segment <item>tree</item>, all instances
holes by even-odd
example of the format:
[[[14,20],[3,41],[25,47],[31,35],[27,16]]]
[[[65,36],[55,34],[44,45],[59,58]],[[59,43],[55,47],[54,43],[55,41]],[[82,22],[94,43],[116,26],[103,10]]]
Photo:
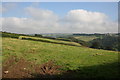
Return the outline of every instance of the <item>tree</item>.
[[[35,34],[36,37],[41,37],[43,36],[39,34]]]
[[[93,42],[91,46],[91,48],[95,48],[99,49],[101,45],[100,44],[100,43],[96,41],[97,42]]]

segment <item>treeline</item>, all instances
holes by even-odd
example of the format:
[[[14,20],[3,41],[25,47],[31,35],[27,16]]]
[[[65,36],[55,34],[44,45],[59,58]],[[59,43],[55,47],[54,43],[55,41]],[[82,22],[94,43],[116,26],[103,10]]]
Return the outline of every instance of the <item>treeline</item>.
[[[108,35],[119,35],[120,33],[112,34],[108,33],[104,34],[97,33],[91,34],[82,34],[84,33],[80,34],[79,33],[77,34],[77,33],[72,35],[77,36],[91,36],[102,37]]]
[[[102,38],[98,38],[93,40],[89,42],[91,45],[90,47],[92,48],[101,49],[107,50],[120,51],[120,37],[118,36],[113,36],[107,35]]]
[[[77,34],[77,33],[72,35],[77,36],[104,36],[106,34],[93,33],[95,34],[82,34],[84,33],[80,34],[79,33]]]
[[[15,38],[19,38],[19,36],[25,36],[25,34],[20,34],[12,33],[4,32],[0,32],[2,33],[2,37],[8,37]]]
[[[43,36],[40,34],[29,35],[25,34],[20,34],[16,33],[18,34],[14,33],[6,32],[0,32],[2,33],[2,37],[8,37],[15,38],[19,38],[19,36],[24,36],[37,37],[44,38],[57,40],[70,41],[69,39],[63,38],[55,38],[51,37]]]
[[[37,37],[42,37],[42,35],[38,34],[33,35],[21,34],[16,33],[4,32],[0,32],[2,33],[2,37],[8,37],[15,38],[19,38],[19,36],[24,36]]]
[[[99,38],[93,39],[93,40],[88,42],[77,39],[73,37],[69,37],[68,39],[73,42],[76,42],[84,46],[97,49],[111,50],[114,51],[120,51],[120,36],[112,35],[113,36],[109,35],[104,35],[104,37],[103,35],[101,39],[101,37]]]

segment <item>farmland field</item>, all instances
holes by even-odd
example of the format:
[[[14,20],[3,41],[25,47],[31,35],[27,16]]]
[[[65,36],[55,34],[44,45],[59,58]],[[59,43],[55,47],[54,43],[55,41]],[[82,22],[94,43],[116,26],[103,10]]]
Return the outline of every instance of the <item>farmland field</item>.
[[[100,37],[92,36],[75,36],[75,38],[80,40],[87,41],[87,42],[97,38],[98,38]]]
[[[79,43],[67,41],[57,40],[45,38],[41,38],[33,37],[24,36],[20,36],[19,38],[31,40],[39,41],[51,43],[60,44],[68,45],[77,46],[81,46]]]
[[[66,45],[60,44],[48,43],[44,42],[27,40],[23,40],[11,38],[5,38],[3,37],[2,39],[3,43],[2,41],[3,54],[2,52],[3,58],[3,63],[9,59],[7,58],[13,57],[11,56],[16,56],[16,62],[21,58],[25,59],[25,60],[30,62],[34,62],[34,64],[43,64],[51,60],[55,62],[55,65],[63,66],[60,69],[60,70],[68,72],[67,74],[61,73],[59,74],[62,76],[68,75],[69,77],[76,78],[97,78],[101,77],[106,78],[117,78],[119,77],[118,70],[118,52],[112,51],[103,50],[93,49],[85,47],[80,46],[80,47]],[[35,72],[33,68],[29,68],[31,69],[31,72]],[[15,64],[11,64],[11,66],[9,67],[11,67]],[[5,66],[7,66],[7,64],[2,65]],[[4,77],[7,74],[3,74]],[[8,68],[7,68],[8,70],[10,69]],[[8,74],[10,74],[9,72]]]

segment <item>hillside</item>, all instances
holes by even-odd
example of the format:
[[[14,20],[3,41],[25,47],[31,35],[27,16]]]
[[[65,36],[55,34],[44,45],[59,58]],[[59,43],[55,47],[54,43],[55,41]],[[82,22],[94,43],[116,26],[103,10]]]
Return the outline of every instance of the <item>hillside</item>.
[[[89,41],[93,41],[91,40],[95,39],[100,37],[92,36],[73,36],[77,39],[82,40],[88,42]]]
[[[66,74],[70,77],[81,78],[96,78],[100,77],[109,78],[118,78],[118,52],[112,51],[103,50],[93,49],[85,47],[79,47],[66,45],[60,44],[49,43],[38,41],[27,40],[23,40],[12,38],[7,38],[3,37],[2,39],[3,57],[3,63],[5,63],[10,57],[15,56],[16,60],[15,63],[19,62],[19,59],[23,58],[24,59],[27,61],[33,62],[35,64],[42,64],[49,61],[55,61],[55,64],[63,67],[60,68],[60,69],[69,73]],[[28,67],[32,70],[30,71],[35,73],[34,68]],[[10,67],[14,66],[14,64],[11,64]],[[9,64],[5,64],[2,66],[6,66]],[[6,74],[4,74],[2,75],[5,77]],[[64,75],[62,72],[60,75]],[[9,71],[9,67],[5,69],[8,69]],[[10,74],[9,72],[7,75]],[[8,76],[6,77],[11,77],[9,76]]]

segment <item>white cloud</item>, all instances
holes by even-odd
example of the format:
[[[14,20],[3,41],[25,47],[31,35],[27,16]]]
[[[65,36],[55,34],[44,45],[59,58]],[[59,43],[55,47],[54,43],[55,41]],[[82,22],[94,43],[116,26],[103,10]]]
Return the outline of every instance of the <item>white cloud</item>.
[[[59,26],[58,22],[58,18],[57,15],[55,15],[52,11],[39,9],[30,7],[29,7],[25,9],[27,13],[30,13],[28,14],[32,17],[28,18],[20,18],[14,17],[2,18],[3,24],[3,30],[6,31],[16,32],[23,33],[43,33],[48,32],[46,33],[53,32],[54,32],[58,29],[55,29]]]
[[[48,20],[46,21],[51,21],[51,18],[53,20],[57,20],[58,19],[57,15],[53,13],[53,12],[49,10],[45,10],[31,7],[27,7],[25,10],[28,14],[29,15],[34,19],[39,20],[43,20],[41,21],[46,20],[44,21]]]
[[[93,12],[80,9],[76,10],[70,10],[66,16],[62,18],[58,17],[55,13],[49,10],[45,10],[31,7],[27,7],[25,10],[29,15],[31,17],[27,18],[20,18],[14,17],[2,18],[3,27],[3,31],[7,31],[23,33],[58,33],[62,32],[64,33],[69,32],[67,33],[74,32],[80,32],[93,33],[98,32],[102,33],[107,32],[117,32],[118,29],[117,24],[118,23],[109,20],[107,16],[107,15],[104,14],[99,12]]]
[[[67,30],[69,30],[66,32],[69,32],[70,28],[73,32],[84,32],[88,33],[103,32],[101,33],[106,32],[117,32],[118,26],[117,28],[117,23],[113,22],[108,19],[107,15],[104,14],[99,12],[93,12],[79,9],[77,10],[73,10],[69,11],[67,15],[66,15],[64,19],[61,20],[61,23],[65,23],[62,25],[67,26]]]
[[[67,20],[69,20],[77,22],[83,22],[87,23],[85,22],[90,23],[96,21],[98,22],[96,23],[102,23],[102,21],[104,21],[107,17],[105,14],[97,12],[92,12],[84,10],[78,10],[80,9],[76,10],[72,10],[69,12],[68,13],[66,17]]]

